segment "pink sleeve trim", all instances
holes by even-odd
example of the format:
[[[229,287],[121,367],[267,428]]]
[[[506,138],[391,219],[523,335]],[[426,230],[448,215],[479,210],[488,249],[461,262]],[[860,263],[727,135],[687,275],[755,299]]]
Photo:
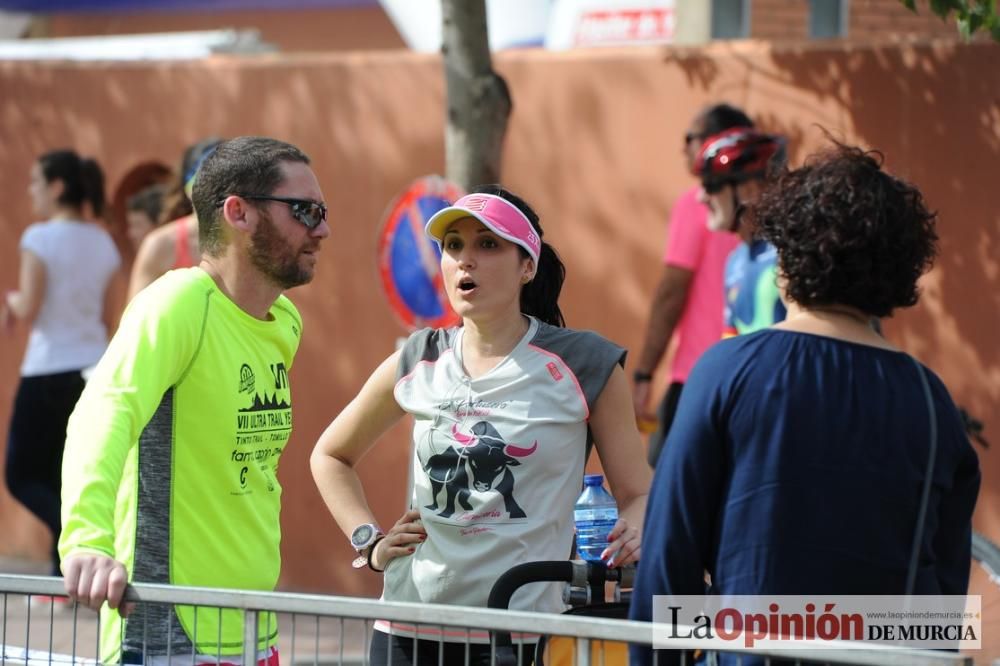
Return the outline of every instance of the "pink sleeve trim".
[[[425,360],[421,360],[416,363],[408,374],[398,380],[395,385],[397,387],[403,383],[410,380],[420,366],[425,364],[432,365],[441,360],[444,356],[453,352],[452,348],[448,348],[441,353],[437,359],[433,361]]]

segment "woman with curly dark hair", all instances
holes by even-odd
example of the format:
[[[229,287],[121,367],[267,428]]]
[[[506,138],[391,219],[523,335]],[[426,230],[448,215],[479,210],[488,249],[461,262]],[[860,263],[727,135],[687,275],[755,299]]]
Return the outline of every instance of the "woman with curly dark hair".
[[[927,208],[919,189],[882,171],[880,154],[839,144],[779,178],[762,196],[754,210],[758,232],[777,248],[779,282],[789,312],[786,320],[768,329],[720,342],[703,355],[689,377],[650,492],[632,618],[650,620],[653,594],[704,595],[706,570],[711,576],[710,594],[731,595],[965,595],[969,576],[971,521],[979,484],[978,462],[947,389],[934,373],[875,333],[869,321],[918,302],[917,280],[930,267],[936,252],[935,214]]]

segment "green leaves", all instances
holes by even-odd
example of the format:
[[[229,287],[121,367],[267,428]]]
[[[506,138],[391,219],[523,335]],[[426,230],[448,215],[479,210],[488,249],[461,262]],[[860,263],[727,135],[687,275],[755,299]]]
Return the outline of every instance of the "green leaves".
[[[930,5],[933,12],[943,18],[947,18],[947,13],[953,9],[958,9],[966,4],[963,0],[930,0]]]
[[[967,41],[980,30],[987,32],[995,40],[1000,41],[1000,17],[997,13],[997,0],[930,0],[930,7],[933,13],[948,21],[950,14],[954,13],[957,27],[960,34]],[[909,10],[916,12],[916,0],[899,0]]]

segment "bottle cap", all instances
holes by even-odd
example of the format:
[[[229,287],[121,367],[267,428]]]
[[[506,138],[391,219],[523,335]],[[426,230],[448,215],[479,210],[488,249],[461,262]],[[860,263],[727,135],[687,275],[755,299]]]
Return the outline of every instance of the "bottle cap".
[[[599,474],[589,474],[584,476],[584,485],[589,486],[601,486],[603,483],[603,475]]]

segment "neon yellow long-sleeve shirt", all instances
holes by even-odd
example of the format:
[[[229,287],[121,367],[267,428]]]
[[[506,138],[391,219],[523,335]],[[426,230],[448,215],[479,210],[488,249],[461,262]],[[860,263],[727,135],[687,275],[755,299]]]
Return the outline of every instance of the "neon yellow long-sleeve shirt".
[[[271,308],[267,322],[252,317],[228,299],[204,270],[193,268],[169,272],[138,295],[128,307],[118,330],[85,389],[69,422],[63,466],[61,558],[80,552],[105,553],[124,563],[132,581],[260,590],[273,590],[280,570],[280,486],[276,477],[278,462],[292,429],[291,397],[287,374],[300,341],[301,317],[290,301],[282,295]],[[126,622],[105,607],[102,617],[101,653],[103,661],[118,661],[120,650],[160,654],[170,654],[234,654],[242,652],[243,618],[240,612],[201,609],[140,606]],[[262,615],[259,650],[276,643],[276,620]]]

